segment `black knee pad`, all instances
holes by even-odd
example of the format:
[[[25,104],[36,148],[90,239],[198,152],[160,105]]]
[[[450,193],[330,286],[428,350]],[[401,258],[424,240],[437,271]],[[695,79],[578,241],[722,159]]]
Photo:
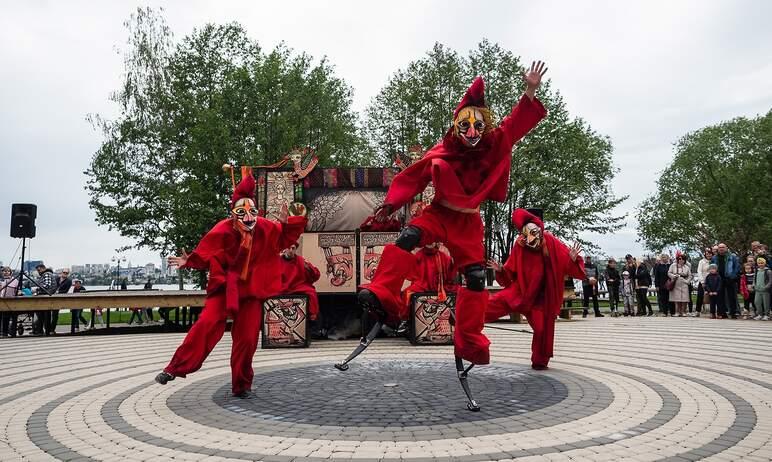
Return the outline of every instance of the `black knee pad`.
[[[466,288],[473,291],[483,291],[486,287],[486,280],[485,269],[483,265],[476,264],[465,267],[464,274],[466,281]]]
[[[395,245],[400,248],[407,251],[411,251],[417,247],[420,241],[421,233],[420,229],[416,227],[412,226],[406,226],[401,232],[395,242]]]

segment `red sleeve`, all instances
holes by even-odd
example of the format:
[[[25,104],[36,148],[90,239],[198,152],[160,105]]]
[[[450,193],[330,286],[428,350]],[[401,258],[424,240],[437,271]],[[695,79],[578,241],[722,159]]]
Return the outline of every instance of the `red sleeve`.
[[[417,195],[423,192],[431,179],[431,159],[426,156],[415,162],[394,177],[387,193],[384,204],[390,204],[395,211],[409,202]]]
[[[202,238],[198,245],[189,255],[186,264],[182,267],[199,270],[205,270],[209,269],[212,260],[224,251],[225,245],[224,235],[220,222]]]
[[[312,284],[319,280],[320,276],[320,272],[318,268],[317,268],[309,262],[303,258],[304,265],[306,272],[306,281],[310,284]]]
[[[517,271],[515,258],[514,257],[515,253],[514,246],[507,260],[504,264],[501,271],[495,273],[496,281],[503,287],[509,287],[515,280]]]
[[[280,229],[280,233],[278,249],[283,249],[287,248],[298,240],[304,231],[307,223],[307,218],[299,216],[289,216],[287,222],[288,223],[280,223],[274,222]]]
[[[535,97],[532,101],[525,93],[512,110],[510,114],[503,119],[500,125],[496,130],[501,132],[503,137],[503,142],[509,146],[510,148],[536,126],[540,120],[544,118],[547,112],[542,103]]]
[[[577,256],[575,261],[571,260],[570,255],[570,249],[562,242],[556,238],[552,237],[555,239],[555,247],[558,254],[557,257],[559,263],[562,269],[563,274],[569,276],[574,279],[585,279],[586,277],[585,273],[584,260],[582,256]]]
[[[512,278],[509,272],[505,270],[495,272],[495,278],[499,285],[506,288],[510,286],[513,282]]]

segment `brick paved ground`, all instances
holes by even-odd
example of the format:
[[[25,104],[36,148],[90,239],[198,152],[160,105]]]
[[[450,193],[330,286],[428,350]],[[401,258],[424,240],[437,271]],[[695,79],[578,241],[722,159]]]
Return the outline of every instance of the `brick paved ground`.
[[[405,341],[381,338],[344,374],[331,367],[351,350],[355,342],[321,342],[306,350],[259,350],[254,360],[256,400],[240,400],[229,397],[229,339],[227,335],[199,372],[161,387],[152,381],[182,339],[182,334],[0,339],[0,460],[149,460],[233,460],[308,461],[332,459],[379,460],[638,460],[745,460],[768,461],[772,459],[772,323],[679,318],[603,318],[558,324],[556,356],[549,371],[535,372],[528,367],[530,334],[488,329],[493,345],[493,365],[472,370],[471,383],[484,409],[479,413],[469,413],[454,371],[450,347],[412,347]]]

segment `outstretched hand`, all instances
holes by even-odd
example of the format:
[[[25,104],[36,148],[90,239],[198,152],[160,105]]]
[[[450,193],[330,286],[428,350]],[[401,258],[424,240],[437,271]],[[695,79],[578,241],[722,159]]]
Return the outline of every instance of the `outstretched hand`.
[[[181,267],[185,265],[188,259],[189,255],[183,247],[180,256],[171,256],[167,257],[167,261],[169,266],[174,267]]]
[[[394,212],[390,204],[383,204],[376,209],[374,213],[374,217],[375,221],[381,223],[387,221],[388,219]]]
[[[278,216],[278,221],[283,224],[286,224],[288,220],[289,212],[288,206],[284,203],[280,208]]]
[[[503,268],[501,264],[497,261],[490,259],[486,261],[486,267],[494,270],[494,272],[498,272],[502,271]]]
[[[576,261],[576,260],[579,255],[583,250],[578,242],[574,242],[574,243],[571,247],[569,253],[569,255],[572,261]]]
[[[525,93],[533,100],[536,91],[541,83],[542,78],[548,70],[545,63],[541,61],[533,61],[529,69],[525,72],[523,77],[526,84],[526,89]]]

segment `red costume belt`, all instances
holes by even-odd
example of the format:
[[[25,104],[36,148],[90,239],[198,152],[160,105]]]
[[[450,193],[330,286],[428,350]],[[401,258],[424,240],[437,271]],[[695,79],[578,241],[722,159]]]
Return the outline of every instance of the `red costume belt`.
[[[471,214],[480,212],[480,207],[472,208],[463,208],[455,206],[451,204],[447,201],[443,199],[441,199],[434,202],[443,207],[457,212]]]

